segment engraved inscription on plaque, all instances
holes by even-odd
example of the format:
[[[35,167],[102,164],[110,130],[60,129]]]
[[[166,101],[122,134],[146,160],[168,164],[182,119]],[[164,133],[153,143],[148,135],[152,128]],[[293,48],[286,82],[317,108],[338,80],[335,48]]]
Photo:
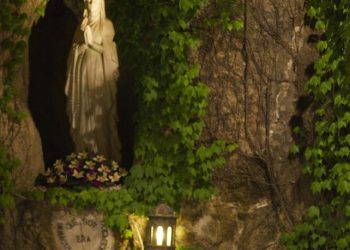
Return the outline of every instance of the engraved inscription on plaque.
[[[102,217],[95,215],[91,214],[84,216],[75,215],[71,215],[67,213],[59,213],[53,221],[53,230],[55,237],[57,249],[62,250],[108,250],[112,249],[114,238],[110,229],[109,230],[103,222]]]

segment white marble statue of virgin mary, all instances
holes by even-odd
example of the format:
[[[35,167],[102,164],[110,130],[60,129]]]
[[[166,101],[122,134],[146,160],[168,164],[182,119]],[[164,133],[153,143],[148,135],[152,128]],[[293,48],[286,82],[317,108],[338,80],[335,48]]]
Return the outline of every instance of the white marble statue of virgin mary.
[[[106,18],[104,0],[85,0],[85,7],[82,22],[77,28],[75,33],[71,50],[68,61],[68,72],[65,90],[68,99],[67,108],[67,114],[69,118],[71,135],[74,143],[75,151],[80,152],[87,150],[92,150],[102,155],[111,160],[120,161],[120,146],[117,129],[116,98],[116,82],[119,74],[118,69],[118,59],[116,45],[113,40],[115,33],[112,22]]]

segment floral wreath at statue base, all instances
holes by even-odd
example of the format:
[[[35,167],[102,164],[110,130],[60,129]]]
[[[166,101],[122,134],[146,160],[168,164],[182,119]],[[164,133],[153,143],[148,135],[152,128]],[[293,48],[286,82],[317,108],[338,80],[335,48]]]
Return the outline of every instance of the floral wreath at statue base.
[[[56,160],[52,167],[47,168],[45,173],[38,178],[38,184],[40,184],[49,187],[57,187],[57,186],[70,188],[85,187],[90,186],[90,187],[114,189],[120,190],[122,178],[126,176],[129,173],[115,161],[109,161],[104,156],[92,151],[85,151],[78,153],[73,153],[67,156],[63,159]]]

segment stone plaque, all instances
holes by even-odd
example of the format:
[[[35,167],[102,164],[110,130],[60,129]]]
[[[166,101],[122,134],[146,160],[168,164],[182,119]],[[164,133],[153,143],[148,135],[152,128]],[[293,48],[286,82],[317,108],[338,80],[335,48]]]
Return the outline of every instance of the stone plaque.
[[[112,231],[105,225],[103,221],[102,216],[92,213],[87,214],[83,215],[73,215],[66,212],[59,212],[53,217],[55,217],[52,222],[52,228],[55,238],[57,250],[109,250],[113,249],[114,241],[114,237]]]

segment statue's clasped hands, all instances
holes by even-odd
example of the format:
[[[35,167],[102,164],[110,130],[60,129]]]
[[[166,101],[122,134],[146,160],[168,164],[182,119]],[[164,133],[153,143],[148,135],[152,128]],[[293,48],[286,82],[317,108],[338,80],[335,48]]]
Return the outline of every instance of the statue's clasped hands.
[[[92,32],[90,27],[88,24],[85,28],[84,33],[85,44],[88,46],[89,44],[93,44]]]
[[[101,44],[96,44],[98,43],[94,42],[92,31],[90,26],[88,24],[85,28],[84,33],[84,38],[86,46],[95,51],[99,53],[101,53],[103,52],[103,48]]]

